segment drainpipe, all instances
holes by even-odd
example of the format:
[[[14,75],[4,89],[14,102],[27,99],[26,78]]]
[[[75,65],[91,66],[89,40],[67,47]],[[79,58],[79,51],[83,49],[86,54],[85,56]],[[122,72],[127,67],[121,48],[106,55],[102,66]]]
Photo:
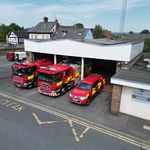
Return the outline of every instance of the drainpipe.
[[[31,52],[32,54],[32,62],[36,61],[35,60],[35,54]]]
[[[57,64],[57,57],[54,53],[54,64]]]
[[[84,58],[82,56],[81,65],[81,81],[84,77]]]

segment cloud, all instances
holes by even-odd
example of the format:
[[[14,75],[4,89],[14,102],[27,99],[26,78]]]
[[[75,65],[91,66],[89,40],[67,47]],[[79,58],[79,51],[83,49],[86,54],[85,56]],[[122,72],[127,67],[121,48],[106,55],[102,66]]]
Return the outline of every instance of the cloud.
[[[54,3],[52,1],[46,4],[42,3],[43,4],[39,5],[36,3],[32,3],[28,0],[29,1],[28,3],[17,1],[16,0],[13,4],[12,1],[11,1],[6,0],[10,3],[5,3],[5,0],[0,6],[0,22],[3,23],[8,23],[15,22],[19,24],[20,26],[20,22],[23,26],[32,26],[36,24],[37,22],[42,21],[43,16],[47,16],[52,20],[56,17],[60,19],[60,22],[69,22],[70,20],[71,24],[74,21],[80,20],[82,21],[89,20],[89,24],[92,20],[94,22],[95,18],[102,16],[106,16],[107,18],[107,15],[119,14],[121,13],[122,5],[122,0],[92,0],[79,0],[81,1],[73,0],[59,0]],[[146,6],[149,2],[149,0],[128,0],[127,7],[127,11],[130,11],[135,9],[138,8]]]

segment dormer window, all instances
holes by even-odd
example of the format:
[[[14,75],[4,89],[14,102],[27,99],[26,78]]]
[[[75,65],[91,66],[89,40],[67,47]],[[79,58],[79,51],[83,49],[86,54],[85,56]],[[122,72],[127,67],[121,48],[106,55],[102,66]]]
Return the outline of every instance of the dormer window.
[[[83,34],[80,32],[77,34],[80,36]]]
[[[67,33],[67,31],[66,30],[62,30],[62,37],[65,37]]]

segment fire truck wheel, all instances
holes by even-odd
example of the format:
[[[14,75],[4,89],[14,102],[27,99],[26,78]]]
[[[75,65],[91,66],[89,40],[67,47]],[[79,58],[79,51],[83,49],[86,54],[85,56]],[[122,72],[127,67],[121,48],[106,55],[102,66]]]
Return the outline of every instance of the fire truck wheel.
[[[63,86],[61,89],[61,95],[64,95],[66,92],[66,88]]]
[[[103,91],[104,87],[105,86],[101,86],[99,92],[100,95]]]
[[[73,80],[70,84],[71,84],[71,88],[72,88],[76,85],[75,84]]]
[[[36,81],[34,80],[32,84],[32,87],[36,87]]]
[[[86,106],[90,106],[89,105],[92,99],[92,97],[90,97],[87,102],[86,105]]]

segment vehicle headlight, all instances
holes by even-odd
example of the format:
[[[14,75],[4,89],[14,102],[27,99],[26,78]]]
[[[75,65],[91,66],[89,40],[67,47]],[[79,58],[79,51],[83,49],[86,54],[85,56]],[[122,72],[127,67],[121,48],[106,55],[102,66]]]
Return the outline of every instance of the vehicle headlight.
[[[85,100],[87,98],[85,97],[80,97],[80,100]]]
[[[26,87],[27,85],[27,83],[22,84]]]
[[[55,93],[58,91],[54,90],[50,92]]]
[[[69,96],[72,97],[73,96],[70,92]]]
[[[87,96],[80,97],[80,100],[84,100],[88,98],[89,94],[85,95]]]

